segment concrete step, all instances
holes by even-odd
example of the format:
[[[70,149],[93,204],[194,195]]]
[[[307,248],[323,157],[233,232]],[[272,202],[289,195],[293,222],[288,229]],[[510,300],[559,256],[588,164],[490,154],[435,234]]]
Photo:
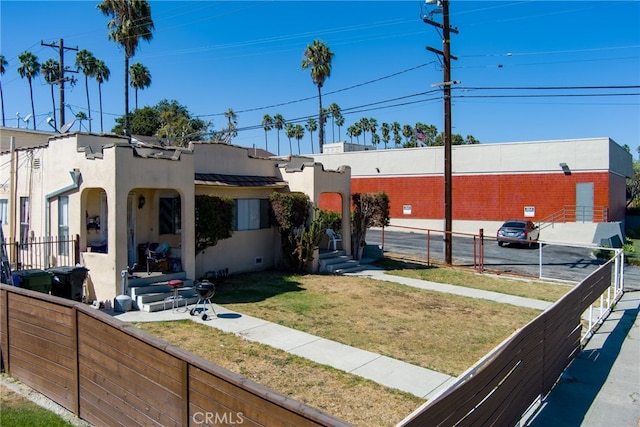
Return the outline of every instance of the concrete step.
[[[347,270],[351,270],[360,266],[358,261],[354,260],[342,261],[344,262],[334,263],[330,264],[325,267],[325,271],[329,273],[336,274],[341,274]]]
[[[334,274],[341,274],[354,273],[362,271],[366,269],[366,267],[362,265],[358,264],[358,265],[346,268],[341,268],[334,272]]]
[[[345,256],[346,254],[346,250],[326,251],[321,251],[319,255],[319,260],[322,260],[331,259],[335,257],[341,256]]]
[[[170,310],[172,307],[172,300],[162,300],[161,301],[157,301],[143,304],[139,307],[141,311],[150,312],[154,312],[166,310]],[[178,302],[179,309],[183,310],[187,307],[184,307],[190,305],[197,303],[199,298],[196,294],[196,296],[180,299]]]
[[[138,295],[135,299],[139,306],[149,303],[154,302],[161,301],[169,297],[173,296],[173,290],[165,292],[146,293],[141,295]],[[190,287],[188,288],[180,288],[178,291],[178,295],[184,298],[189,298],[198,295],[194,288]]]
[[[147,286],[155,283],[172,280],[186,280],[186,273],[184,272],[171,273],[167,274],[154,273],[148,274],[145,272],[135,272],[130,276],[128,278],[128,287],[130,288]]]

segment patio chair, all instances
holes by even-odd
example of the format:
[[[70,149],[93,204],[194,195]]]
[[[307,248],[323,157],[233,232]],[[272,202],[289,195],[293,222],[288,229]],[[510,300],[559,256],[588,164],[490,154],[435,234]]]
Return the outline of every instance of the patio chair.
[[[333,251],[337,250],[337,242],[342,242],[342,236],[331,229],[327,229],[326,232],[329,238],[327,249],[330,249],[330,247],[333,243]]]
[[[169,269],[169,264],[170,246],[166,243],[158,245],[150,244],[146,250],[147,264],[147,274],[150,274],[152,269],[154,270],[158,268],[163,272],[167,272]]]

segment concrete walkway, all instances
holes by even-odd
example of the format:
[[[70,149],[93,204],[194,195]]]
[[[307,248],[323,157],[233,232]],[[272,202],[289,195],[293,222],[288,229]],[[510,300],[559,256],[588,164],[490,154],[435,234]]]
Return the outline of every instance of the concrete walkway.
[[[191,316],[187,313],[173,312],[169,310],[151,313],[139,311],[132,311],[124,313],[114,313],[115,317],[126,322],[142,322],[190,319],[242,337],[248,340],[259,342],[334,368],[369,379],[383,385],[407,392],[419,397],[428,399],[453,383],[455,378],[448,375],[404,362],[385,356],[332,341],[246,315],[227,310],[223,307],[213,304],[217,316],[204,321],[198,316]],[[486,299],[508,304],[543,310],[552,303],[492,292],[389,275],[382,270],[373,267],[351,275],[398,283],[418,288],[476,298]]]
[[[529,421],[531,426],[564,425],[587,426],[625,426],[640,427],[640,326],[638,316],[640,292],[627,292],[606,321],[571,365],[559,383]],[[170,310],[152,313],[137,311],[114,313],[115,317],[126,322],[141,322],[188,319],[240,336],[248,340],[259,342],[282,350],[371,380],[383,385],[407,392],[427,400],[453,383],[455,378],[447,375],[364,350],[352,347],[239,313],[233,312],[214,304],[216,315],[204,322],[200,317]],[[389,275],[382,270],[371,268],[351,275],[399,283],[414,287],[542,310],[546,309],[552,303],[492,292]]]

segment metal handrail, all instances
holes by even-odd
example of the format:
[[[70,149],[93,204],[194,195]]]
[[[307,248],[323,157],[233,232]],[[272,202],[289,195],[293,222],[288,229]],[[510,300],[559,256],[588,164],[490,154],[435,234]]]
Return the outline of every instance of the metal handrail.
[[[563,208],[538,221],[539,228],[542,229],[550,226],[553,227],[555,223],[580,222],[608,222],[608,206],[591,206],[565,205]]]

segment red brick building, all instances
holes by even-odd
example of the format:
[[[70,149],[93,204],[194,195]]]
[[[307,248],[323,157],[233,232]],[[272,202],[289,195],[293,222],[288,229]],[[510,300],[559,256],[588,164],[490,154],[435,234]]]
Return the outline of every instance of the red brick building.
[[[452,206],[454,231],[477,231],[478,224],[491,226],[506,219],[527,217],[536,222],[553,220],[563,222],[600,222],[624,220],[626,199],[626,178],[632,175],[632,155],[610,138],[592,138],[586,139],[467,145],[452,147]],[[313,157],[329,169],[335,169],[342,165],[351,166],[352,192],[387,192],[391,203],[391,225],[399,225],[443,229],[444,203],[444,147],[336,152],[335,147]],[[332,208],[336,201],[328,196],[322,199],[322,207]]]

